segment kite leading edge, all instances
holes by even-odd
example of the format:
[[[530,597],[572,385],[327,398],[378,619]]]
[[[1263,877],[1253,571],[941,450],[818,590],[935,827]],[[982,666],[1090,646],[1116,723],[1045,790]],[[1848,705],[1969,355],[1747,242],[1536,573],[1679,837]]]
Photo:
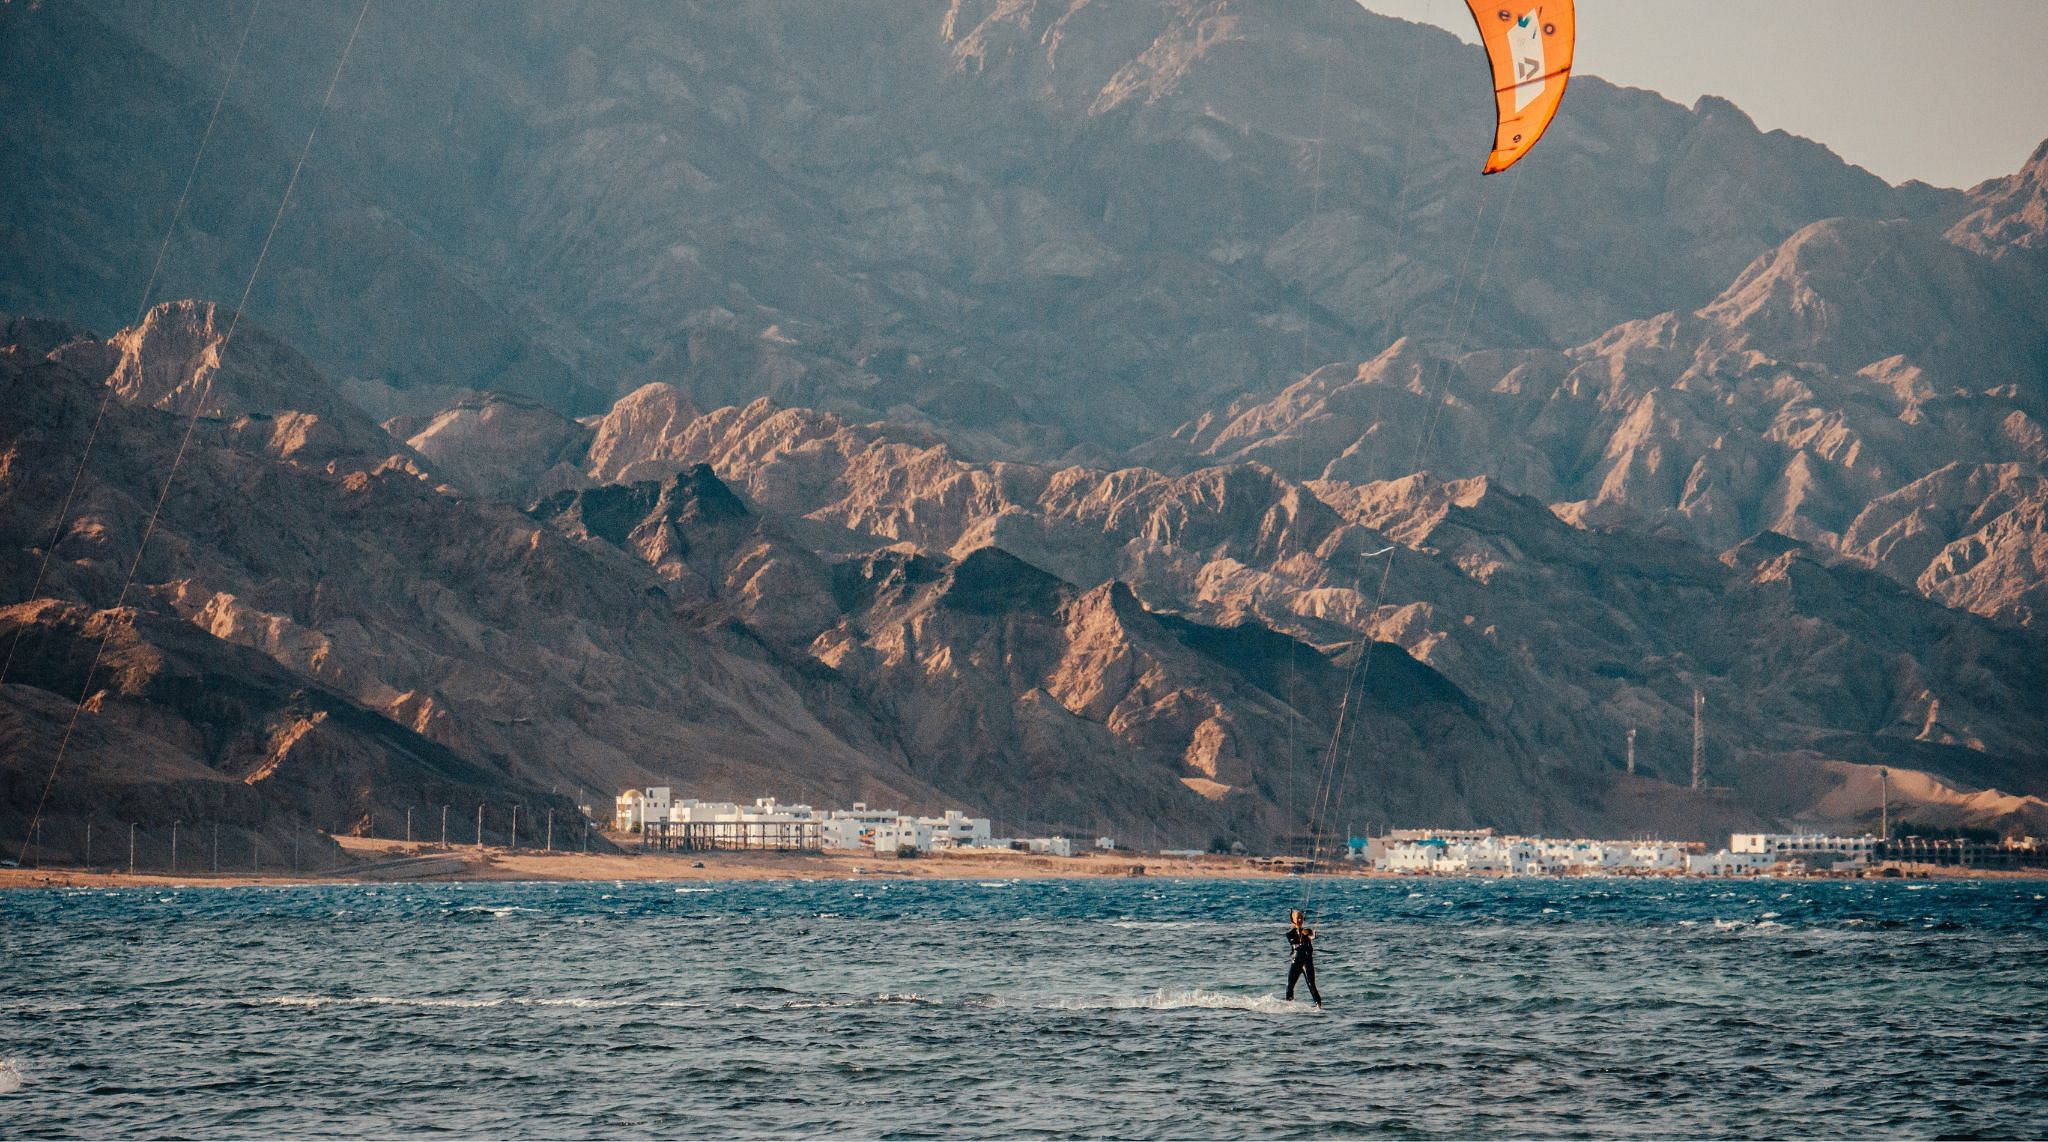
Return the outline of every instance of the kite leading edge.
[[[1575,14],[1573,0],[1466,0],[1491,66],[1497,105],[1496,139],[1483,171],[1484,175],[1507,170],[1533,147],[1555,115],[1569,78],[1575,41]]]

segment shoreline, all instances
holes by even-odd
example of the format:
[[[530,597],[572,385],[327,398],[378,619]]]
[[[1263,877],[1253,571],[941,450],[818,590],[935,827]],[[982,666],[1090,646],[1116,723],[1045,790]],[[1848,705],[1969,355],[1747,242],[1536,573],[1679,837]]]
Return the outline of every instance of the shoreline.
[[[415,842],[336,837],[344,851],[365,863],[308,874],[161,871],[69,868],[0,869],[0,890],[89,887],[276,887],[416,883],[514,882],[558,883],[795,880],[880,880],[1123,879],[1143,877],[1218,879],[1279,879],[1289,874],[1274,868],[1249,864],[1241,857],[1163,858],[1153,854],[1100,854],[1060,857],[1002,851],[930,853],[909,859],[869,853],[791,853],[730,851],[678,854],[634,851],[601,854],[467,846],[441,847]],[[1387,875],[1365,870],[1340,869],[1324,875],[1366,878]]]
[[[593,854],[462,846],[445,849],[415,842],[338,837],[342,849],[365,863],[315,874],[120,871],[102,868],[0,868],[0,891],[61,888],[219,888],[472,882],[551,883],[822,880],[1275,879],[1296,874],[1234,856],[1184,857],[1131,852],[1060,857],[1002,851],[932,853],[909,859],[865,853],[722,852],[679,854],[633,851]],[[1914,866],[1897,880],[2048,880],[2048,869],[1999,870],[1953,866]],[[1337,879],[1430,881],[1448,879],[1519,879],[1476,874],[1445,876],[1385,872],[1359,868],[1336,868],[1309,875]],[[1846,879],[1826,876],[1777,877],[1787,880]],[[1662,877],[1618,877],[1622,879],[1666,879]]]

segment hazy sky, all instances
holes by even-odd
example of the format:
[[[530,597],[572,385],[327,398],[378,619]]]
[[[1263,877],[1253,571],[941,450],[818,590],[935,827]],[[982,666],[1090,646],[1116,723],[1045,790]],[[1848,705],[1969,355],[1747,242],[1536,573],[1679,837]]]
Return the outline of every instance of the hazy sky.
[[[1963,187],[2016,170],[2048,133],[2048,0],[1577,0],[1579,37],[1574,70],[1629,86],[1649,88],[1689,107],[1700,94],[1720,94],[1740,105],[1764,130],[1781,129],[1822,142],[1844,158],[1896,183],[1915,178],[1939,185]],[[1475,42],[1471,19],[1462,0],[1359,0],[1367,9],[1444,26]]]

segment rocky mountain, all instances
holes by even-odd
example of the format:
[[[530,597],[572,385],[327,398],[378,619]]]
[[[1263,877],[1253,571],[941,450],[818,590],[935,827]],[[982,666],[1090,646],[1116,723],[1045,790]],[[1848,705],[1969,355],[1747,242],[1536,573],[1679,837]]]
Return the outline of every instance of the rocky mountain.
[[[0,531],[10,537],[0,567],[6,598],[62,600],[92,610],[114,605],[185,425],[185,416],[117,398],[107,410],[39,591],[35,580],[105,385],[127,394],[119,346],[142,345],[142,373],[170,392],[214,391],[222,416],[201,415],[124,611],[90,621],[151,630],[157,618],[178,618],[222,643],[259,652],[315,691],[389,721],[382,739],[432,743],[517,797],[578,787],[598,790],[678,773],[738,795],[778,779],[788,791],[840,797],[934,798],[859,721],[829,728],[752,639],[700,632],[674,620],[673,605],[652,574],[623,555],[607,560],[443,479],[389,436],[381,459],[297,444],[344,434],[303,409],[260,406],[266,396],[289,393],[315,408],[335,399],[308,362],[244,327],[224,356],[211,306],[162,306],[137,336],[71,339],[40,356],[18,342],[0,357],[0,388],[11,414],[0,426]],[[6,701],[42,708],[59,689],[38,695],[34,675],[9,675]],[[327,829],[351,827],[339,801],[299,805]],[[8,767],[40,773],[49,757],[9,751]],[[350,754],[367,766],[400,763],[367,747]],[[200,761],[228,767],[240,756],[215,750]],[[225,700],[270,707],[230,685]],[[221,360],[213,385],[177,370],[209,371]],[[82,362],[113,363],[105,375],[81,370]],[[76,665],[44,673],[67,685]],[[238,387],[236,379],[254,374],[274,383]]]
[[[658,444],[665,480],[561,493],[535,510],[574,538],[621,547],[786,647],[828,665],[922,734],[978,693],[977,735],[947,741],[936,757],[1029,756],[1041,747],[990,708],[1042,690],[1057,696],[1105,686],[1119,702],[1149,700],[1109,654],[1076,655],[1078,613],[1099,624],[1136,616],[1301,641],[1278,692],[1325,693],[1319,674],[1370,638],[1433,671],[1480,714],[1482,757],[1533,763],[1487,785],[1523,788],[1544,819],[1640,828],[1694,821],[1799,817],[1825,789],[1836,805],[1875,803],[1875,765],[1912,769],[1949,795],[1933,812],[1951,815],[1969,791],[1995,787],[2009,821],[2035,820],[2045,785],[2030,691],[2042,674],[2040,640],[1928,602],[1903,586],[1771,532],[1714,556],[1684,539],[1580,528],[1487,478],[1295,483],[1255,463],[1171,475],[964,461],[928,438],[764,402],[712,412]],[[1330,735],[1330,707],[1289,701],[1293,746],[1254,717],[1263,699],[1241,685],[1234,700],[1190,707],[1228,711],[1246,768],[1236,783],[1184,772],[1183,777],[1261,790],[1287,814],[1276,772]],[[988,651],[987,635],[943,603],[955,567],[1018,585],[1017,606],[1041,629],[1058,628],[1059,669],[1046,669],[1052,649]],[[1383,746],[1358,773],[1353,805],[1364,814],[1460,813],[1413,791],[1472,788],[1443,774],[1444,750],[1426,746],[1416,756]],[[1713,709],[1709,806],[1674,786],[1688,782],[1691,691],[1697,687]],[[1155,774],[1201,754],[1189,725],[1175,725]],[[1617,780],[1628,728],[1638,729],[1642,778]],[[1090,757],[1144,755],[1139,743],[1068,741]],[[1361,557],[1393,543],[1400,551],[1381,588]],[[1063,704],[1116,735],[1113,708]],[[1262,655],[1238,645],[1228,659],[1251,675]],[[1002,789],[1004,767],[993,759],[976,786]]]
[[[1731,103],[1710,98],[1689,109],[1585,75],[1543,149],[1507,180],[1474,179],[1491,111],[1471,49],[1442,31],[1373,15],[1350,3],[1223,0],[863,0],[824,11],[805,2],[653,7],[477,3],[377,7],[364,24],[253,312],[351,385],[445,394],[450,386],[518,393],[582,415],[650,379],[678,384],[699,407],[777,401],[929,427],[980,455],[1049,460],[1075,445],[1130,446],[1247,392],[1269,395],[1318,362],[1370,356],[1400,336],[1494,347],[1574,346],[1623,321],[1704,305],[1746,264],[1805,226],[1832,216],[1954,223],[1970,204],[1954,191],[1889,186],[1807,141],[1758,129]],[[340,5],[249,13],[230,0],[47,0],[2,12],[7,148],[32,175],[0,191],[10,257],[0,278],[0,308],[74,315],[105,329],[125,324],[244,24],[250,36],[159,294],[233,299],[355,12]],[[383,398],[379,414],[423,409]]]
[[[2048,264],[2032,258],[1995,258],[1957,246],[1931,226],[1834,220],[1808,226],[1756,261],[1713,301],[1696,310],[1628,322],[1574,349],[1439,354],[1405,339],[1364,363],[1325,365],[1270,399],[1249,397],[1192,421],[1142,454],[1165,466],[1254,460],[1296,477],[1369,482],[1424,468],[1446,479],[1485,476],[1550,503],[1561,516],[1586,525],[1674,531],[1718,551],[1761,529],[1773,530],[1924,587],[1931,596],[2006,621],[2031,622],[2042,533],[2013,486],[2042,476],[2048,382]],[[1934,544],[1930,514],[1959,511],[1982,519]],[[2004,473],[1986,481],[1954,477],[1954,468]],[[1982,563],[1970,586],[1936,589]],[[1985,496],[1966,508],[1948,501],[1970,488]],[[1995,522],[1996,527],[1952,552],[1946,547]],[[1906,528],[1876,551],[1880,531]]]
[[[2048,243],[2048,142],[2041,144],[2018,173],[1978,186],[1969,196],[1970,211],[1949,230],[1946,237],[1957,245],[1999,259],[2011,254],[2038,254]]]
[[[365,832],[381,819],[388,835],[411,809],[425,827],[430,807],[492,805],[492,836],[501,839],[513,804],[538,822],[551,810],[573,822],[573,802],[505,776],[307,679],[258,650],[228,642],[174,616],[103,610],[42,600],[0,610],[0,645],[7,647],[8,681],[0,701],[0,827],[10,839],[23,837],[47,781],[51,798],[38,824],[40,852],[86,856],[88,827],[98,829],[101,860],[122,854],[129,826],[137,826],[137,858],[144,867],[165,867],[172,856],[166,828],[173,820],[190,824],[184,868],[204,867],[202,830],[225,832],[229,867],[316,867],[338,861],[340,853],[311,826],[335,832]],[[49,773],[81,692],[91,697],[53,781]]]
[[[1020,829],[1299,845],[1325,778],[1340,775],[1342,826],[1378,820],[1694,836],[1768,824],[1867,826],[1886,766],[1903,816],[2048,830],[2043,611],[2048,528],[2047,154],[1968,192],[1889,185],[1712,97],[1689,109],[1582,76],[1539,152],[1504,178],[1474,175],[1488,109],[1471,50],[1440,32],[1320,0],[968,0],[818,4],[373,6],[242,323],[203,299],[135,309],[220,82],[234,78],[153,289],[160,297],[237,298],[355,10],[254,8],[220,1],[0,4],[0,139],[23,173],[0,189],[0,307],[86,320],[12,320],[0,349],[0,604],[20,669],[0,686],[9,811],[16,813],[83,678],[80,647],[108,635],[122,672],[92,683],[79,786],[59,832],[123,787],[226,802],[274,843],[273,818],[343,830],[412,798],[488,795],[541,807],[551,791],[671,778],[700,794],[969,805]],[[191,411],[193,438],[125,607],[120,589]],[[1694,693],[1707,705],[1706,788],[1689,789]]]

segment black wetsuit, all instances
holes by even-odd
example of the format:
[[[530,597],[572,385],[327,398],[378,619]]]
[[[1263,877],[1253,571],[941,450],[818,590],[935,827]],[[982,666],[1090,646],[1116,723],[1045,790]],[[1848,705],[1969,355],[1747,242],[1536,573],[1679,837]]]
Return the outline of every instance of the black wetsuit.
[[[1292,948],[1292,959],[1288,973],[1285,999],[1293,1000],[1298,980],[1305,979],[1311,996],[1317,1006],[1322,1002],[1316,985],[1313,944],[1313,928],[1287,929],[1286,937]]]

